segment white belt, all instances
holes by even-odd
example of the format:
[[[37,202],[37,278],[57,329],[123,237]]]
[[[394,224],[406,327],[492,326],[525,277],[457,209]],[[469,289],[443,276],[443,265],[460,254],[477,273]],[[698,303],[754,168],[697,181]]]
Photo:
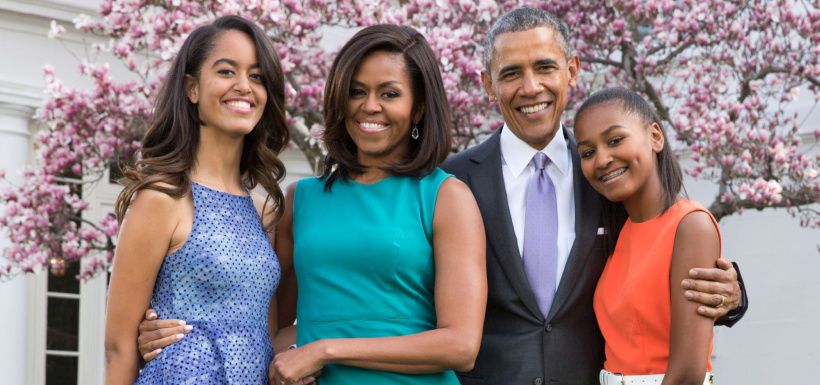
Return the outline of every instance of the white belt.
[[[610,372],[602,369],[599,376],[600,384],[603,385],[657,385],[661,384],[664,377],[664,374],[646,375],[624,375]],[[704,385],[713,385],[713,378],[712,374],[707,372],[704,381]]]

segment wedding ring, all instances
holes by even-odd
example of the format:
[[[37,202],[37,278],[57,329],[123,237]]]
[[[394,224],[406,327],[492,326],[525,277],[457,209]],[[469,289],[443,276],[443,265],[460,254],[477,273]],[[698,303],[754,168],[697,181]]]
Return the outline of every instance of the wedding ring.
[[[720,295],[721,299],[720,303],[716,306],[716,307],[720,308],[724,306],[726,298],[722,295]]]

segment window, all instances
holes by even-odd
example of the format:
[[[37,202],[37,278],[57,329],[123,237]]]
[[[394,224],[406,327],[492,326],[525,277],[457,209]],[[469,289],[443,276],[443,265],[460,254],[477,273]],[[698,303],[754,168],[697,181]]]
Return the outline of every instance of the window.
[[[45,381],[46,385],[77,385],[77,379],[79,351],[80,283],[75,277],[79,274],[79,265],[75,263],[70,265],[61,276],[49,274],[47,279],[46,344],[45,357],[46,355]]]

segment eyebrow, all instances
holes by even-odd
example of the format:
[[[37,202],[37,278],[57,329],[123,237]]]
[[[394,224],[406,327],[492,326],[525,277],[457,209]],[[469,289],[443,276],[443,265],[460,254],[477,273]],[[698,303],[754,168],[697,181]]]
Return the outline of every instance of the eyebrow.
[[[616,124],[611,126],[610,126],[602,132],[599,136],[605,136],[611,132],[612,131],[618,128],[624,128],[623,126]],[[589,141],[588,140],[584,140],[577,143],[577,146],[588,145],[589,145]]]
[[[536,66],[542,66],[553,65],[558,66],[558,62],[556,60],[549,58],[543,58],[535,61],[534,64]],[[521,65],[516,64],[512,64],[503,67],[498,71],[498,75],[501,75],[505,73],[514,71],[520,69]]]
[[[378,88],[382,88],[388,86],[394,85],[398,85],[402,84],[400,81],[396,80],[392,80],[390,81],[389,81],[378,84]],[[356,80],[351,80],[351,85],[359,86],[363,87],[367,86],[364,83]]]
[[[212,68],[215,67],[220,64],[226,64],[230,65],[234,67],[239,67],[239,66],[238,62],[234,61],[234,60],[226,58],[220,58],[213,63]],[[253,63],[255,64],[250,65],[250,68],[258,68],[261,66],[257,63]]]

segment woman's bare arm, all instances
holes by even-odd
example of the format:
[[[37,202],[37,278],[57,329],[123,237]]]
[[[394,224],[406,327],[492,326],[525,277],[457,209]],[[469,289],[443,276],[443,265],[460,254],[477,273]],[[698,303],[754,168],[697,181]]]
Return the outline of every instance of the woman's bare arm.
[[[128,210],[121,226],[111,274],[106,321],[105,343],[106,359],[106,385],[131,384],[136,380],[138,363],[137,350],[137,336],[138,326],[149,303],[159,269],[166,254],[174,241],[174,234],[180,220],[180,212],[184,211],[181,200],[177,200],[161,192],[146,189],[139,192]]]
[[[670,288],[672,313],[669,363],[662,385],[703,384],[712,336],[714,320],[699,315],[696,311],[698,304],[685,298],[683,288],[678,283],[687,277],[692,268],[713,266],[720,255],[720,241],[718,231],[707,212],[695,211],[685,216],[677,228],[670,272]]]

